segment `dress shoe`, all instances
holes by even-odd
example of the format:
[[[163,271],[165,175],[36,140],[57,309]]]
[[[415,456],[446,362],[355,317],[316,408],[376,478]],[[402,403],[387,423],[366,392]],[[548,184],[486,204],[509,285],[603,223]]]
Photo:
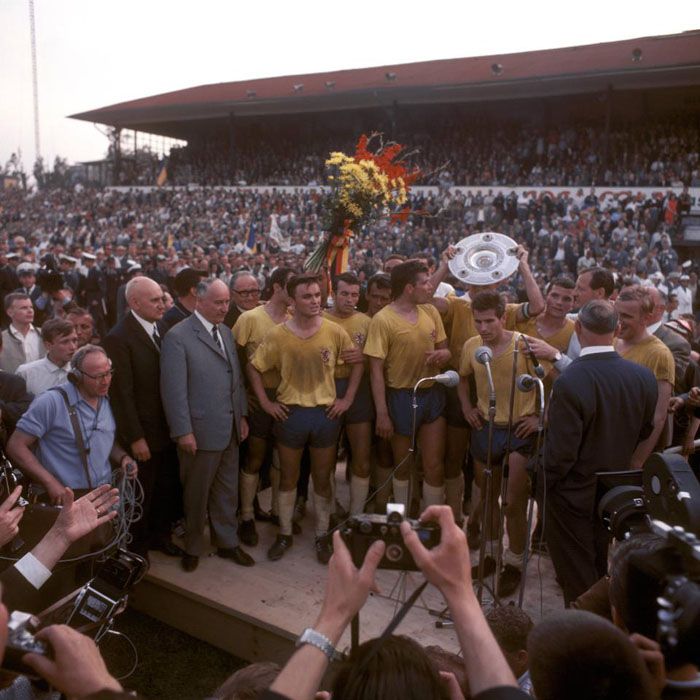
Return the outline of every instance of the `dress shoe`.
[[[168,540],[162,540],[151,545],[149,550],[158,551],[168,556],[175,557],[181,557],[186,554],[183,549],[174,543]]]
[[[199,557],[193,555],[185,554],[181,560],[181,565],[184,571],[188,572],[192,572],[198,567],[199,561]]]
[[[270,522],[274,516],[270,512],[266,511],[260,506],[259,501],[257,496],[256,496],[253,503],[254,513],[254,520],[261,522]]]
[[[518,588],[520,584],[522,575],[520,569],[512,565],[506,564],[498,577],[497,593],[500,598],[508,597],[513,594]]]
[[[286,551],[293,546],[293,536],[279,534],[273,544],[269,549],[267,553],[268,559],[275,561],[281,559]]]
[[[496,570],[496,562],[494,558],[490,556],[486,555],[484,559],[484,566],[483,577],[486,578],[494,574]],[[477,564],[472,567],[471,572],[472,579],[478,580],[479,568]]]
[[[292,525],[292,531],[294,535],[298,535],[302,533],[302,529],[300,524],[293,520]],[[280,527],[279,515],[272,515],[271,520],[272,524],[276,526],[276,527]]]
[[[238,546],[233,548],[220,548],[216,551],[218,556],[232,561],[238,565],[246,567],[251,567],[255,565],[255,561],[248,553]]]
[[[315,549],[317,558],[320,563],[326,565],[329,561],[333,553],[332,543],[330,538],[327,534],[322,536],[316,537],[315,542]]]
[[[256,529],[255,520],[242,520],[238,526],[238,536],[240,540],[244,545],[252,547],[256,546],[258,543],[258,535]]]

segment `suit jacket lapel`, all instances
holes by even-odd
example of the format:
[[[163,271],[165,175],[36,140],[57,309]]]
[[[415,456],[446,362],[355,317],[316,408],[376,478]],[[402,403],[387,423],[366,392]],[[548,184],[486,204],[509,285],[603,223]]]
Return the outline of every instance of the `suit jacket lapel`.
[[[160,351],[156,345],[152,338],[150,338],[143,327],[133,316],[131,312],[129,312],[126,317],[125,323],[129,326],[128,330],[133,333],[135,338],[136,338],[149,347],[151,351],[160,354]]]
[[[215,342],[212,336],[206,329],[193,313],[191,317],[193,325],[193,327],[198,338],[222,359],[227,360],[227,357],[224,355]],[[226,347],[225,342],[223,347]]]

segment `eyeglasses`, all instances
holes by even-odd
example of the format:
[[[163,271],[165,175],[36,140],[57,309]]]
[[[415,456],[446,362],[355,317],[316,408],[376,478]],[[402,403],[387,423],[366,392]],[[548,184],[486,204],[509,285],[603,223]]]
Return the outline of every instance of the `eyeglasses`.
[[[83,371],[81,372],[84,376],[97,381],[103,381],[110,378],[114,375],[114,370],[110,369],[109,371],[96,375],[91,375]]]
[[[252,296],[256,296],[260,294],[260,290],[258,289],[242,290],[236,290],[234,289],[233,291],[238,294],[245,297]]]

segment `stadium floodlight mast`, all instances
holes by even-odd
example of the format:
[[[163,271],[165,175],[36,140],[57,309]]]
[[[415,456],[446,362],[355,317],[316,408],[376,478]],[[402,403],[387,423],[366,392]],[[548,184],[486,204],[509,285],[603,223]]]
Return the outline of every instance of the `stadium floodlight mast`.
[[[37,160],[41,157],[40,140],[39,115],[38,82],[36,43],[34,0],[28,0],[29,10],[32,65],[33,95],[34,124],[35,158]]]

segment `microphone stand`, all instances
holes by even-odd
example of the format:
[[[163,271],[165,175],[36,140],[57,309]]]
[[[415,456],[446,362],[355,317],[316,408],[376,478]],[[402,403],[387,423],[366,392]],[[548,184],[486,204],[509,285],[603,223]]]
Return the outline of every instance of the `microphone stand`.
[[[486,551],[486,532],[491,530],[493,481],[492,462],[492,448],[496,409],[496,394],[490,361],[486,361],[484,365],[486,370],[489,389],[488,427],[487,448],[487,461],[484,473],[484,487],[485,496],[482,516],[483,520],[482,533],[479,555],[477,600],[481,605],[484,585],[484,571]]]
[[[507,490],[509,478],[509,459],[512,448],[512,436],[517,373],[519,354],[519,347],[522,340],[522,334],[517,333],[514,345],[510,396],[509,403],[509,411],[505,452],[502,463],[502,473],[500,495],[500,503],[498,527],[498,545],[496,561],[496,575],[500,574],[502,562],[504,529],[505,525],[505,512],[507,505]],[[496,585],[494,589],[494,597],[497,605],[499,600]]]
[[[540,471],[540,454],[542,439],[544,431],[545,405],[544,385],[542,380],[538,377],[533,377],[538,395],[539,401],[539,418],[537,432],[535,454],[535,459],[532,483],[532,487],[528,504],[528,509],[526,533],[527,539],[523,555],[523,566],[518,599],[518,607],[522,609],[523,604],[526,579],[527,567],[529,559],[529,541],[533,520],[536,488],[538,475]]]

